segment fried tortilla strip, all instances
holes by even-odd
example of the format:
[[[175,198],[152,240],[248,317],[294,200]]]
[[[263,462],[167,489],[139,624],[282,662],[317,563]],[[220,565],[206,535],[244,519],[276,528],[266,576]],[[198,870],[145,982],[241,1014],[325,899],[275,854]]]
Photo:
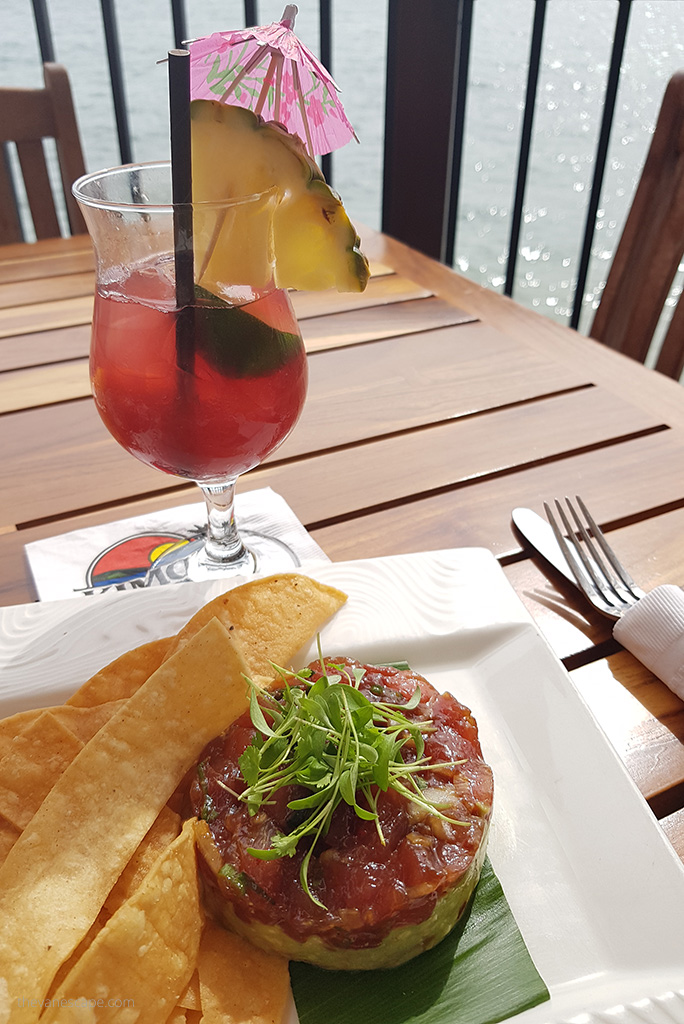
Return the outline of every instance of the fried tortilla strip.
[[[21,834],[21,830],[17,828],[10,822],[0,816],[0,867],[4,862],[9,852]]]
[[[96,996],[98,1009],[91,1017],[99,1022],[122,1021],[131,1010],[130,1019],[143,1021],[147,1024],[166,1024],[195,968],[203,922],[198,886],[192,822],[187,822],[181,833],[161,855],[132,897],[123,904],[99,933],[50,1001],[41,1019],[41,1024],[84,1024],[86,1008]]]
[[[69,958],[63,963],[53,979],[47,994],[46,1000],[53,998],[57,989],[61,986],[64,980],[81,958],[107,923],[111,915],[103,908],[83,938],[76,947]]]
[[[242,642],[252,675],[273,677],[271,663],[288,668],[294,654],[310,640],[322,626],[348,600],[344,593],[305,576],[297,574],[284,574],[250,582],[225,593],[201,608],[178,634],[166,657],[177,650],[211,618],[216,617],[229,629],[234,628]]]
[[[186,1024],[187,1019],[186,1015],[186,1011],[183,1007],[179,1005],[172,1010],[171,1014],[167,1020],[166,1024]]]
[[[177,837],[181,830],[181,817],[165,805],[150,829],[127,864],[107,898],[103,908],[112,915],[125,901],[131,897],[142,882],[158,857]]]
[[[179,1000],[178,1007],[185,1009],[200,1010],[201,1006],[199,982],[199,977],[196,969],[191,978],[185,991]]]
[[[123,700],[117,700],[91,707],[74,707],[66,705],[59,705],[46,708],[37,708],[19,712],[0,721],[0,758],[11,752],[13,742],[16,736],[27,731],[46,712],[50,712],[54,718],[84,743],[88,742],[104,723],[122,706]]]
[[[202,1024],[280,1024],[290,997],[290,980],[287,960],[259,950],[240,937],[226,930],[212,920],[207,919],[200,945],[198,964],[202,1011]]]
[[[48,994],[48,999],[52,997],[79,960],[114,913],[138,888],[161,853],[177,838],[181,830],[181,819],[177,814],[165,806],[141,842],[111,891],[95,922],[68,959],[61,966],[51,984]]]
[[[0,1021],[18,1024],[37,1020],[40,1003],[59,967],[88,931],[119,875],[185,773],[194,764],[206,743],[230,724],[248,706],[244,679],[245,663],[237,643],[217,620],[211,620],[187,645],[158,669],[84,748],[59,779],[0,867]]]
[[[0,760],[0,813],[19,830],[24,829],[60,776],[85,745],[69,729],[59,723],[50,711],[43,711],[31,725],[13,739],[9,749]]]
[[[36,708],[21,712],[0,720],[0,758],[4,757],[11,752],[13,743],[16,737],[35,722],[45,710],[53,710],[49,709]]]
[[[74,708],[61,706],[40,711],[36,717],[31,717],[27,726],[22,718],[23,729],[4,746],[4,756],[0,757],[0,818],[13,826],[13,840],[7,846],[0,840],[0,864],[20,833],[26,826],[59,776],[81,750],[84,744],[125,701],[118,701],[92,708]],[[75,722],[72,715],[63,712],[77,713]],[[61,724],[65,720],[74,728]],[[179,823],[174,835],[178,834],[180,827]],[[0,825],[0,835],[4,835]]]
[[[87,707],[64,705],[51,708],[50,711],[59,722],[71,731],[84,743],[88,742],[95,734],[123,705],[125,698],[121,698],[101,704]]]
[[[125,653],[104,667],[80,687],[65,704],[72,706],[90,707],[131,696],[161,664],[174,638],[165,638],[147,643]]]

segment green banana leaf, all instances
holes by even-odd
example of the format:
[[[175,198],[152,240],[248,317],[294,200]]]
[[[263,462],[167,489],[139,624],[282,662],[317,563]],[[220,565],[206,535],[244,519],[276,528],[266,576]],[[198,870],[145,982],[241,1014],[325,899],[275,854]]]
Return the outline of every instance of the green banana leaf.
[[[487,1024],[495,1024],[549,999],[549,992],[532,961],[498,880],[487,858],[478,885],[468,909],[452,932],[437,946],[404,965],[393,969],[368,972],[326,971],[299,963],[291,963],[290,970],[294,997],[301,1024]]]

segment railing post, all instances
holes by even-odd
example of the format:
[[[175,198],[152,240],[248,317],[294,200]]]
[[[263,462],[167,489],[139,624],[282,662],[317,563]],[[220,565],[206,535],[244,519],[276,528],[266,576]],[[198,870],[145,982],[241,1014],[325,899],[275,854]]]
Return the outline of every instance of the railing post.
[[[440,261],[446,258],[454,142],[459,31],[464,0],[420,0],[389,0],[382,230]]]
[[[132,162],[133,158],[129,126],[119,37],[114,6],[114,0],[100,0],[107,51],[116,121],[121,160],[124,164]]]
[[[536,105],[536,95],[541,59],[546,8],[546,0],[535,0],[535,8],[532,32],[526,92],[521,138],[510,232],[508,258],[504,294],[511,296],[513,292],[520,234],[522,224],[524,196],[527,183],[529,159],[532,141],[532,131]]]
[[[444,260],[449,266],[453,266],[455,253],[459,205],[465,129],[465,117],[469,70],[474,0],[463,0],[459,33],[459,48],[457,64],[457,74],[452,153],[451,182],[449,188],[449,198],[447,215]]]
[[[172,19],[173,23],[175,46],[176,49],[181,49],[184,43],[188,38],[188,33],[186,16],[184,0],[171,0]]]
[[[611,132],[613,124],[617,94],[620,80],[621,67],[626,41],[631,5],[631,0],[619,0],[619,5],[614,33],[610,65],[607,79],[603,113],[596,155],[594,162],[594,173],[589,200],[584,236],[581,249],[570,326],[576,329],[579,325],[591,255],[591,249],[594,237]]]
[[[48,11],[47,9],[46,0],[32,0],[34,19],[39,45],[41,56],[42,63],[54,63],[56,59]]]

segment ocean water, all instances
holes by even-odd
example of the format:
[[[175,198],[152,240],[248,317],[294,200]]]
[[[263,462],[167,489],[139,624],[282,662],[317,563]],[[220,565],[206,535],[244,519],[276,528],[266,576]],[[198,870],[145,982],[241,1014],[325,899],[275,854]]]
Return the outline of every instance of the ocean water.
[[[549,0],[514,298],[565,323],[570,313],[603,103],[617,0]],[[480,283],[501,290],[504,283],[534,0],[476,0],[454,267]],[[684,66],[684,0],[634,0],[580,329],[587,329],[615,249],[651,137],[664,90],[671,73]],[[387,0],[334,0],[333,71],[347,112],[360,139],[334,154],[333,179],[353,219],[379,228],[381,207]],[[120,163],[99,3],[94,0],[47,0],[57,57],[70,71],[88,170]],[[166,65],[156,63],[173,44],[169,0],[117,0],[116,12],[124,64],[134,159],[164,159],[169,155]],[[0,85],[38,86],[42,80],[30,0],[0,0]],[[244,8],[240,0],[186,0],[190,37],[242,26]],[[300,0],[296,30],[305,43],[318,53],[318,5],[316,0]],[[278,20],[283,10],[283,0],[259,0],[260,21]],[[674,291],[681,290],[683,274],[678,275]]]

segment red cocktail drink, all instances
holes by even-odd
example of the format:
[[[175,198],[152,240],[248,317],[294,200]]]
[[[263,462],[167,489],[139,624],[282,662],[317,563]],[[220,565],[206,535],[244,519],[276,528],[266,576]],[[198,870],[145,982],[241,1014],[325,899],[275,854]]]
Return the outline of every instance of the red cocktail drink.
[[[200,482],[222,481],[255,467],[285,439],[299,417],[306,396],[307,368],[300,332],[287,293],[273,289],[242,305],[232,305],[200,290],[194,307],[175,310],[173,284],[160,264],[134,270],[112,283],[100,284],[96,293],[91,351],[91,376],[96,404],[106,427],[123,447],[150,466]],[[191,356],[179,366],[177,322],[181,316],[190,339]]]
[[[216,572],[242,574],[267,565],[278,571],[298,565],[298,558],[281,539],[254,532],[246,549],[234,520],[234,493],[237,476],[255,467],[286,438],[299,417],[306,395],[307,371],[305,351],[289,297],[274,285],[273,215],[281,196],[277,188],[215,202],[173,203],[169,164],[138,164],[97,172],[76,181],[73,190],[83,211],[96,250],[97,280],[91,348],[91,377],[96,406],[110,433],[126,450],[151,467],[198,482],[206,501],[208,513],[206,541],[186,558],[189,579],[206,579]]]

